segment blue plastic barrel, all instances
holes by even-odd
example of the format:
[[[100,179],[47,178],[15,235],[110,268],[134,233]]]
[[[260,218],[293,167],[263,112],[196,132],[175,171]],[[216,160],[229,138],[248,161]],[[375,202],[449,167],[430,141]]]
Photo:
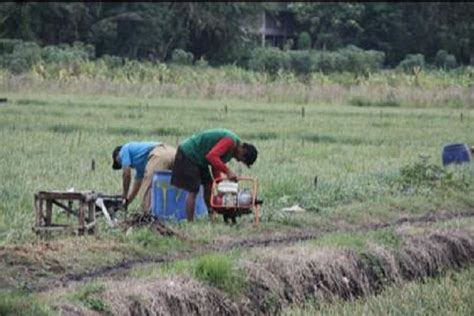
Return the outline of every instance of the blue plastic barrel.
[[[154,173],[152,185],[152,197],[151,195],[152,202],[151,204],[153,215],[157,218],[164,221],[181,221],[186,219],[186,200],[188,193],[187,191],[175,187],[170,184],[171,176],[171,171],[158,171]],[[196,198],[195,211],[194,217],[197,218],[207,215],[208,211],[203,196],[203,188],[202,185]]]
[[[450,164],[456,164],[469,163],[471,159],[471,154],[469,146],[466,144],[460,143],[455,144],[451,144],[444,146],[442,157],[443,165],[446,166]]]

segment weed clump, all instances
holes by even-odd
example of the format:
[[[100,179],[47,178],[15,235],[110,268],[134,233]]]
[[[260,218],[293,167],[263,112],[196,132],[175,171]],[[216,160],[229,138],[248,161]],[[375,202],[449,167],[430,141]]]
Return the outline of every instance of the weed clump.
[[[164,237],[147,227],[143,227],[136,230],[131,233],[128,237],[131,241],[140,245],[149,250],[158,251],[166,251],[171,250],[182,249],[186,246],[182,241],[177,238],[173,237]]]
[[[89,284],[82,288],[76,294],[74,298],[79,301],[83,304],[88,308],[95,311],[102,313],[106,315],[110,315],[112,314],[109,306],[100,298],[100,294],[105,290],[105,286],[98,284]]]
[[[50,315],[51,311],[45,306],[41,305],[38,301],[34,299],[29,295],[23,292],[0,291],[0,315],[29,315],[33,316]]]
[[[238,293],[244,285],[243,279],[239,276],[233,268],[233,264],[230,258],[225,256],[210,254],[199,258],[194,269],[194,276],[198,279],[223,290],[228,293],[233,295]]]
[[[452,189],[463,190],[467,189],[470,185],[470,181],[466,174],[462,172],[457,172],[453,170],[447,169],[435,164],[428,162],[427,157],[421,157],[420,160],[411,165],[406,165],[400,169],[400,175],[392,184],[395,189],[404,193],[412,194],[417,193],[430,193],[436,190],[452,188]]]

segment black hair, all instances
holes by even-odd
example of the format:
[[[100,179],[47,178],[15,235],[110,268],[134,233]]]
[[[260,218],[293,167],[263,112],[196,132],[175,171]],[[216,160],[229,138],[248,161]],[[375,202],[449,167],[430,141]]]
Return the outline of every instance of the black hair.
[[[119,154],[120,150],[121,150],[122,146],[118,146],[113,150],[112,155],[113,162],[112,167],[114,170],[118,170],[122,168],[122,166],[120,162],[117,162],[117,159],[116,159]]]
[[[254,145],[247,143],[243,143],[242,146],[244,150],[245,154],[244,152],[243,162],[249,167],[256,161],[258,154],[258,152]]]

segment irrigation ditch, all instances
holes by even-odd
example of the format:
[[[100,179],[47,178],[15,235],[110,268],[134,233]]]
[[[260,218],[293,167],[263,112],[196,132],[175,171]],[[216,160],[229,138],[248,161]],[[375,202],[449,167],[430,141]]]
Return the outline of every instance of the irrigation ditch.
[[[266,250],[254,259],[242,259],[237,262],[246,284],[242,293],[236,296],[230,295],[219,289],[187,277],[159,277],[152,279],[130,279],[105,281],[103,291],[97,294],[105,305],[106,313],[117,315],[270,315],[280,314],[286,307],[302,304],[309,299],[323,300],[338,297],[345,299],[350,299],[379,293],[388,285],[438,276],[448,269],[460,269],[474,262],[474,232],[457,230],[445,232],[437,232],[407,239],[399,250],[391,251],[379,246],[373,247],[362,253],[349,250],[323,248],[321,249],[289,246],[283,248]],[[54,307],[64,315],[89,315],[92,311],[82,306],[63,304]]]
[[[237,240],[228,241],[220,244],[212,245],[199,245],[191,251],[182,252],[172,255],[159,255],[151,257],[144,257],[125,260],[115,264],[104,266],[84,272],[78,273],[68,273],[57,279],[52,279],[47,281],[29,284],[26,288],[31,292],[43,292],[60,287],[67,287],[79,283],[85,282],[99,278],[126,278],[129,271],[133,268],[149,264],[158,264],[171,263],[179,260],[183,260],[210,253],[224,253],[236,249],[249,249],[257,247],[270,247],[292,245],[305,241],[314,240],[329,234],[343,232],[374,231],[391,227],[396,227],[407,224],[416,224],[431,223],[456,219],[460,219],[474,217],[474,211],[456,212],[444,211],[432,211],[419,216],[408,217],[404,217],[391,222],[378,224],[356,225],[351,228],[319,230],[315,231],[310,229],[306,229],[299,232],[279,236],[265,235],[254,238],[245,238]],[[162,232],[161,224],[157,230]],[[147,225],[153,225],[152,222]]]

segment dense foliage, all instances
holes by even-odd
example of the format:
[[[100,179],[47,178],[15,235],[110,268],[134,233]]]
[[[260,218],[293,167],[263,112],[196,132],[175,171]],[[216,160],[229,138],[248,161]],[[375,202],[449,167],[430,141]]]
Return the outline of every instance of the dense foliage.
[[[108,54],[133,59],[144,59],[164,61],[173,58],[173,50],[180,49],[191,54],[197,60],[204,58],[212,64],[235,63],[246,64],[254,48],[261,44],[258,32],[261,14],[266,9],[275,14],[275,3],[230,2],[226,3],[163,2],[158,3],[138,2],[53,2],[46,3],[29,2],[5,2],[0,5],[0,38],[35,42],[40,46],[71,44],[78,41],[95,46],[95,58]],[[409,54],[423,54],[429,63],[435,63],[440,67],[449,68],[459,64],[467,64],[473,59],[472,48],[474,29],[474,5],[470,3],[348,3],[294,2],[289,5],[294,27],[293,38],[285,47],[301,49],[336,50],[352,45],[368,50],[382,51],[385,55],[385,65],[396,66]],[[181,61],[190,59],[177,57]]]

